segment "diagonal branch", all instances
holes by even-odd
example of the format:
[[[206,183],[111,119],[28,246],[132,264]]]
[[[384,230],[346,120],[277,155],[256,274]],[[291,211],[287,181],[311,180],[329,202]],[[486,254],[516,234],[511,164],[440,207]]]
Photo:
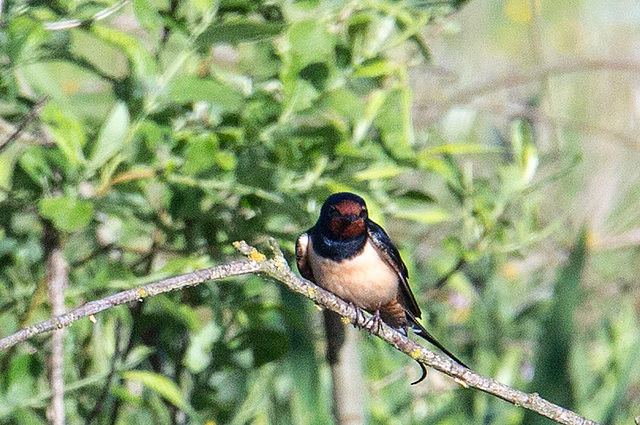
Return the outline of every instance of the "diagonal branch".
[[[229,263],[154,282],[124,291],[96,301],[92,301],[67,313],[28,327],[0,340],[0,352],[36,335],[65,327],[82,318],[87,317],[116,306],[162,293],[197,285],[206,281],[249,274],[264,274],[284,284],[290,289],[307,297],[319,305],[340,314],[349,322],[379,337],[400,351],[420,362],[449,376],[465,387],[475,388],[546,417],[558,423],[568,425],[598,425],[597,423],[552,403],[544,399],[535,393],[528,394],[477,373],[417,344],[383,322],[368,323],[362,314],[358,314],[354,306],[350,305],[333,294],[298,276],[292,271],[275,241],[271,238],[270,245],[275,254],[272,259],[268,259],[254,248],[243,242],[234,243],[235,247],[249,258],[248,260]]]
[[[83,20],[79,19],[74,19],[56,22],[44,22],[44,29],[50,31],[63,30],[90,25],[95,22],[106,18],[118,11],[133,0],[119,0],[116,4],[101,10],[94,14],[91,18]]]
[[[64,298],[64,290],[68,284],[68,266],[61,248],[59,235],[50,222],[45,222],[45,229],[43,233],[43,243],[46,253],[48,289],[52,315],[57,317],[65,312]],[[55,330],[52,337],[52,346],[50,358],[50,384],[52,396],[47,415],[52,425],[64,425],[66,421],[64,405],[64,381],[63,377],[64,363],[64,330]]]
[[[42,110],[42,109],[47,102],[49,98],[48,96],[44,96],[35,103],[21,123],[16,128],[7,123],[0,123],[4,127],[11,128],[11,133],[5,140],[0,142],[0,153],[14,141],[19,139],[24,133],[29,123],[37,118]],[[32,140],[36,138],[30,135],[28,139]]]

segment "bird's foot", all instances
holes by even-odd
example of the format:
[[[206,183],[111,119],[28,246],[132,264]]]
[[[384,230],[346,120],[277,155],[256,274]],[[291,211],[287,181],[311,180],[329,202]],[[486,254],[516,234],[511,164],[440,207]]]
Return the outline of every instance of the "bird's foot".
[[[361,324],[364,326],[365,323],[366,325],[367,319],[363,310],[351,302],[349,302],[349,305],[355,309],[356,315],[355,321],[352,323],[354,327]]]
[[[367,329],[372,332],[374,332],[374,328],[376,333],[380,332],[382,319],[380,315],[380,310],[376,310],[374,314],[363,323],[363,327]]]

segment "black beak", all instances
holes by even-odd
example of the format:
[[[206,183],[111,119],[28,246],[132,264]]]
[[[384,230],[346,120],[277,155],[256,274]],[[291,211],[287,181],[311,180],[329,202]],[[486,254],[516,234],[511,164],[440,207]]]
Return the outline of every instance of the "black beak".
[[[360,218],[359,216],[354,214],[349,214],[351,215],[343,215],[340,217],[341,221],[352,223],[356,221]]]

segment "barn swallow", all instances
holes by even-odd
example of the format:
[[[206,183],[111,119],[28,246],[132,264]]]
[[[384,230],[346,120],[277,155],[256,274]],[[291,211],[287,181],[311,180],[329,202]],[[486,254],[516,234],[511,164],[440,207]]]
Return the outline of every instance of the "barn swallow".
[[[365,202],[360,196],[347,192],[332,194],[323,204],[318,220],[314,226],[298,238],[296,245],[296,257],[298,269],[303,277],[315,283],[346,301],[374,315],[406,336],[408,328],[435,346],[460,365],[468,367],[437,341],[418,321],[422,314],[408,282],[408,271],[396,247],[382,227],[369,219]],[[426,375],[426,369],[420,364],[424,374],[414,384],[423,380]]]

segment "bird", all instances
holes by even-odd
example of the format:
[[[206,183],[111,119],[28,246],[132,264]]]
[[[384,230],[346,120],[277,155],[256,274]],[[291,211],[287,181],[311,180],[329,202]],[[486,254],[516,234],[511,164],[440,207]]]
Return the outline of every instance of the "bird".
[[[341,192],[330,195],[323,204],[317,222],[296,240],[296,259],[298,270],[302,276],[354,306],[373,315],[373,319],[380,319],[406,336],[409,328],[440,350],[460,365],[468,367],[434,338],[419,322],[422,313],[408,282],[409,274],[397,248],[383,228],[368,217],[368,209],[363,198],[351,192]],[[412,384],[420,383],[426,376],[426,368],[419,362],[423,375]]]

